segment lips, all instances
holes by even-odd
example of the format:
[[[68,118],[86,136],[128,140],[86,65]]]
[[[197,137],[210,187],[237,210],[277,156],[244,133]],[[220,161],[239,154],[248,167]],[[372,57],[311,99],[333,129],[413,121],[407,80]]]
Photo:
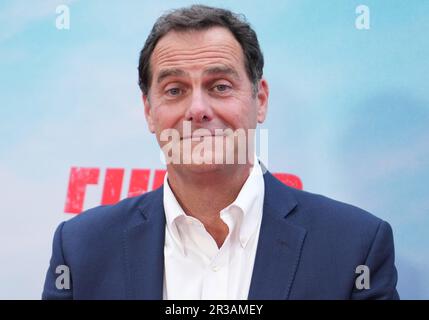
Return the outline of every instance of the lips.
[[[204,137],[210,137],[221,136],[225,136],[222,134],[209,134],[205,135],[189,135],[179,138],[182,140],[196,138],[196,139],[200,139]]]
[[[207,133],[199,134],[193,134],[195,133],[185,135],[180,138],[180,140],[196,138],[194,139],[200,139],[204,137],[210,137],[221,136],[225,136],[225,134],[223,131],[223,129],[206,129]],[[222,132],[219,132],[220,130]],[[218,132],[216,132],[217,130]]]

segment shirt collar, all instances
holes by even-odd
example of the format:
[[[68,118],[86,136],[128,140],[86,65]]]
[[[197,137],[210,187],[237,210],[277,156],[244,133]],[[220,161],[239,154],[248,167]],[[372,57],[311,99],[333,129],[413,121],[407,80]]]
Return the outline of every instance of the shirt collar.
[[[240,226],[239,239],[241,246],[244,248],[257,229],[259,222],[261,221],[264,197],[264,190],[265,188],[262,169],[255,154],[254,160],[254,164],[248,177],[234,202],[220,212],[222,213],[230,210],[234,207],[240,210],[242,218],[238,220],[241,221],[237,224]]]
[[[169,185],[168,180],[168,173],[166,173],[164,179],[164,184],[163,186],[164,190],[163,201],[167,224],[171,226],[175,221],[178,217],[182,216],[185,217],[186,215],[176,198]]]
[[[237,224],[239,228],[239,240],[242,247],[244,248],[256,230],[261,220],[264,197],[264,192],[265,188],[262,170],[255,153],[254,160],[254,164],[248,177],[245,182],[236,199],[229,205],[220,211],[221,216],[229,212],[234,215],[238,210],[241,214]],[[176,223],[180,219],[184,219],[189,218],[183,210],[171,189],[168,182],[168,173],[165,174],[164,181],[164,190],[163,201],[166,218],[167,227],[172,232],[179,247],[184,251],[183,245],[180,240],[180,235]]]

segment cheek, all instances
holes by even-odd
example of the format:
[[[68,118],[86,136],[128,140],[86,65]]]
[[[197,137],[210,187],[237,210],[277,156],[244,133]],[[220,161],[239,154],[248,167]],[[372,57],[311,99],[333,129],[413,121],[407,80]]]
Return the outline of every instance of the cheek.
[[[235,102],[226,108],[223,114],[224,121],[226,121],[228,125],[234,129],[238,129],[240,128],[247,129],[256,127],[257,117],[257,113],[256,106],[253,100],[244,99]]]
[[[161,141],[160,136],[161,138],[161,133],[165,130],[169,128],[171,128],[170,120],[168,116],[168,113],[161,112],[161,110],[156,110],[158,111],[154,113],[154,117],[155,133],[158,143],[161,147],[167,143],[167,141]]]
[[[156,106],[153,115],[154,120],[156,128],[157,131],[161,131],[161,130],[174,127],[174,125],[177,120],[177,115],[169,108],[168,108],[161,106]]]

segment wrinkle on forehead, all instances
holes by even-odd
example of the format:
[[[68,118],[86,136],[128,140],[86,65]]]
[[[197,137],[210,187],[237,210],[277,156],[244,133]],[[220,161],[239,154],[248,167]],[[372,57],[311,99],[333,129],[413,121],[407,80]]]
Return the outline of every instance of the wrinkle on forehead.
[[[244,65],[244,56],[240,44],[228,30],[224,28],[213,28],[202,31],[173,32],[169,33],[162,38],[156,46],[152,55],[151,66],[164,67],[177,65],[186,66],[196,65],[211,63],[221,63],[231,66],[236,66],[240,64]]]

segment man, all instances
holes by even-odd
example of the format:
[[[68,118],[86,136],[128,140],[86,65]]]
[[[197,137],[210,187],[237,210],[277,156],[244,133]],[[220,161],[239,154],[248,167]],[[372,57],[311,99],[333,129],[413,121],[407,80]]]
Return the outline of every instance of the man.
[[[124,200],[115,205],[94,208],[60,225],[54,235],[53,252],[43,292],[43,299],[399,299],[396,289],[397,275],[395,267],[392,231],[388,223],[358,208],[318,195],[287,187],[273,177],[254,157],[253,129],[266,118],[269,91],[267,82],[263,77],[263,58],[256,35],[249,25],[238,16],[226,10],[196,5],[172,11],[158,19],[141,52],[139,66],[139,83],[142,90],[145,113],[149,129],[155,134],[167,160],[167,174],[162,187],[139,197]],[[250,156],[239,162],[242,144],[236,133],[241,130],[246,133]],[[204,161],[199,161],[201,139],[211,142],[204,149]],[[231,163],[226,160],[231,154],[235,160]]]

